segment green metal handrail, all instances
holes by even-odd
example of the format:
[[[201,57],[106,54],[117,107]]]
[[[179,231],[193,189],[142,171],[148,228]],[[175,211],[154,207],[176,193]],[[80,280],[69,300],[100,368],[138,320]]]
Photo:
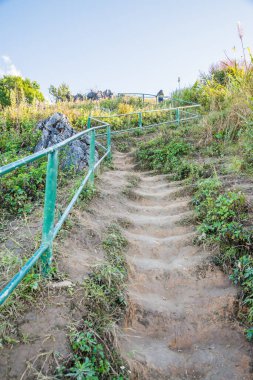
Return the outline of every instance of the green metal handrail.
[[[133,132],[139,129],[147,129],[160,126],[166,124],[166,125],[173,124],[178,124],[181,122],[199,118],[199,114],[195,112],[189,112],[185,110],[198,108],[201,106],[198,104],[193,104],[188,106],[182,106],[174,108],[165,108],[150,110],[135,111],[125,114],[120,114],[105,116],[96,116],[96,119],[92,117],[95,120],[100,121],[100,119],[109,119],[117,117],[124,117],[134,115],[138,115],[138,126],[120,130],[113,131],[111,127],[111,135]],[[157,112],[171,112],[171,113],[175,112],[175,119],[153,124],[151,124],[144,126],[143,123],[143,115],[150,113],[156,113]],[[103,133],[96,135],[99,137],[103,137],[106,135]],[[184,113],[187,113],[191,116],[183,117],[183,116]],[[88,126],[91,123],[88,119]]]
[[[162,108],[150,110],[134,111],[129,113],[123,114],[118,114],[105,116],[105,115],[100,116],[96,116],[96,120],[93,116],[92,119],[102,122],[101,121],[100,119],[108,119],[117,117],[126,116],[137,114],[153,113],[157,112],[170,111],[176,111],[181,109],[183,110],[191,108],[198,108],[201,106],[198,104],[192,104],[194,105],[182,106],[170,108]]]
[[[4,288],[0,293],[0,305],[4,303],[25,276],[40,258],[42,266],[42,273],[45,277],[49,272],[52,260],[53,250],[53,241],[64,223],[82,191],[88,181],[92,184],[94,183],[94,174],[96,169],[102,162],[106,158],[111,159],[111,136],[115,134],[133,132],[131,131],[155,127],[166,124],[176,124],[193,119],[198,118],[199,114],[187,111],[200,106],[196,104],[188,106],[183,106],[175,108],[136,111],[126,114],[121,114],[105,116],[88,116],[87,126],[86,130],[78,133],[60,143],[41,151],[23,158],[7,165],[0,167],[0,177],[34,161],[46,156],[48,157],[45,194],[43,220],[42,235],[41,244],[39,248]],[[60,218],[55,225],[55,213],[57,189],[58,159],[58,154],[59,150],[74,141],[87,134],[90,136],[89,168],[88,172],[67,207]],[[112,131],[112,125],[100,119],[118,117],[129,116],[137,114],[138,116],[137,126],[130,128],[117,131]],[[145,126],[143,124],[143,114],[148,113],[163,112],[163,111],[175,113],[175,119]],[[95,145],[101,147],[105,152],[99,160],[95,164]],[[106,147],[95,139],[100,137],[106,138]],[[91,127],[92,122],[100,123],[100,125]],[[98,131],[106,129],[104,133],[96,133]],[[184,118],[183,112],[186,116]]]
[[[150,99],[151,98],[155,98],[157,104],[158,95],[146,93],[124,93],[122,92],[117,94],[118,97],[125,97],[123,96],[131,97],[135,97],[142,98],[143,103],[143,105],[145,101],[145,97]],[[177,98],[173,96],[163,96],[163,99],[166,100],[170,100],[172,105],[175,101],[182,104],[193,105],[197,105],[194,102]]]
[[[142,97],[144,99],[146,97],[153,98],[157,98],[157,95],[146,93],[122,93],[124,92],[116,94],[119,96],[117,97],[126,96],[131,96],[129,97],[133,96]]]
[[[91,128],[76,134],[60,143],[14,162],[0,168],[0,177],[20,167],[37,160],[48,155],[44,208],[42,234],[41,244],[39,248],[4,288],[0,293],[0,305],[3,304],[29,271],[36,263],[40,258],[42,265],[42,272],[45,277],[48,274],[52,260],[52,256],[53,242],[63,224],[78,198],[81,192],[88,181],[92,184],[94,183],[94,173],[96,169],[105,158],[111,156],[110,125],[101,121],[102,125]],[[55,226],[54,224],[57,189],[58,159],[58,153],[60,149],[86,134],[90,135],[89,170],[75,194]],[[96,141],[96,131],[106,128],[107,142],[106,147]],[[95,144],[97,144],[105,150],[104,155],[95,164]]]
[[[145,97],[150,99],[151,98],[155,98],[157,104],[157,95],[145,93],[118,93],[117,96],[120,97],[126,96],[129,97],[135,97],[142,98],[142,99],[143,105],[145,101]]]

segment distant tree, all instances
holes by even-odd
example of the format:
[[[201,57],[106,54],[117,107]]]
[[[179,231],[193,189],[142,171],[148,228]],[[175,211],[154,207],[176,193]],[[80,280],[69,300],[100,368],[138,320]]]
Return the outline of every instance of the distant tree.
[[[50,85],[49,92],[54,98],[56,102],[63,101],[70,101],[72,97],[71,94],[69,86],[65,83],[63,83],[58,87],[56,87],[52,85]]]
[[[11,105],[11,94],[15,92],[15,100],[18,105],[22,100],[26,100],[28,103],[32,103],[36,99],[39,101],[44,101],[44,97],[40,90],[40,86],[36,81],[32,81],[29,79],[24,79],[19,76],[15,76],[7,75],[0,79],[0,105],[4,107]]]

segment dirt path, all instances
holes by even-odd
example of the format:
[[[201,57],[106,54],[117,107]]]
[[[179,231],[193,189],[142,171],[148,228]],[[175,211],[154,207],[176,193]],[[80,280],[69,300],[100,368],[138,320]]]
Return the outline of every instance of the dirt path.
[[[130,244],[127,257],[131,270],[129,289],[129,295],[131,306],[120,340],[121,349],[125,357],[130,361],[134,378],[147,379],[230,379],[252,379],[252,354],[251,349],[237,323],[232,320],[235,309],[237,291],[225,275],[216,267],[210,264],[209,253],[191,243],[194,232],[192,227],[179,225],[179,221],[189,215],[188,199],[173,196],[179,189],[179,183],[169,183],[166,176],[155,176],[150,173],[141,173],[139,186],[131,194],[132,200],[128,200],[125,205],[125,211],[120,214],[126,217],[131,223],[125,234]],[[118,155],[115,161],[118,166],[130,168],[125,156]]]
[[[251,367],[252,354],[250,345],[246,341],[242,331],[232,317],[235,308],[237,292],[225,275],[217,268],[209,264],[209,253],[191,244],[194,233],[193,227],[179,225],[178,221],[189,215],[188,198],[175,198],[174,194],[181,188],[179,183],[169,183],[165,176],[136,172],[130,154],[114,153],[115,169],[104,171],[97,182],[98,195],[90,204],[88,210],[74,209],[74,226],[68,235],[61,241],[56,242],[56,248],[59,253],[59,268],[67,274],[69,280],[76,285],[84,280],[93,266],[103,259],[101,244],[103,233],[112,222],[120,224],[129,242],[127,257],[130,269],[129,290],[130,309],[119,335],[119,343],[122,353],[129,362],[132,370],[132,379],[210,379],[215,380],[252,379]],[[73,291],[69,292],[65,289],[49,289],[43,301],[20,318],[17,323],[17,335],[21,343],[2,349],[0,359],[0,380],[18,380],[51,379],[51,365],[55,366],[56,352],[63,356],[67,356],[69,352],[66,326],[82,317],[73,299]],[[127,187],[133,176],[139,177],[139,184],[129,191]]]

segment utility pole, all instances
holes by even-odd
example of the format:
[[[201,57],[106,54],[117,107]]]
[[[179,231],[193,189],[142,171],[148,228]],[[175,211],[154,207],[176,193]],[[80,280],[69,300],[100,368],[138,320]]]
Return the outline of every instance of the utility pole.
[[[182,78],[178,77],[178,89],[180,93],[180,85],[181,79]]]

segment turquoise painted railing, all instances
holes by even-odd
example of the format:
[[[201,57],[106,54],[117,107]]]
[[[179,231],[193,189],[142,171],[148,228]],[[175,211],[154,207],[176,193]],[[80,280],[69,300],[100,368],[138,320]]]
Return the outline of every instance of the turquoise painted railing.
[[[136,97],[142,99],[143,105],[145,101],[145,99],[155,99],[156,103],[158,103],[158,95],[146,93],[124,93],[122,92],[117,94],[118,97]],[[173,96],[163,96],[163,99],[170,102],[172,107],[174,106],[176,102],[181,105],[196,105],[196,103],[189,101],[184,100]]]
[[[80,132],[60,143],[14,162],[0,167],[0,177],[34,161],[46,156],[48,157],[46,180],[42,233],[41,244],[39,248],[4,288],[0,293],[0,305],[2,305],[34,265],[40,258],[42,274],[46,276],[49,272],[52,260],[53,250],[53,242],[59,231],[82,191],[88,181],[92,184],[94,183],[94,174],[96,169],[105,158],[111,158],[111,135],[122,133],[132,132],[138,129],[140,130],[159,126],[165,124],[178,124],[181,122],[188,121],[199,117],[198,112],[189,112],[200,106],[196,104],[195,105],[185,106],[174,108],[151,110],[145,110],[124,114],[104,116],[89,117],[86,130]],[[59,151],[70,143],[84,136],[85,134],[89,135],[90,141],[89,164],[88,171],[77,191],[56,224],[55,223],[55,213],[57,190],[58,158]],[[101,119],[109,119],[117,117],[131,117],[131,115],[137,115],[137,125],[131,128],[127,128],[119,130],[113,130],[109,122],[102,121]],[[169,112],[172,117],[168,120],[154,124],[144,125],[143,121],[146,114],[157,112]],[[97,144],[104,152],[96,163],[95,161],[95,145]],[[102,145],[98,140],[100,138],[106,138],[106,146]],[[92,122],[100,123],[92,128]]]
[[[60,143],[41,151],[4,166],[0,168],[0,177],[20,167],[28,164],[46,156],[48,157],[44,206],[42,234],[41,244],[39,248],[19,271],[11,280],[0,293],[0,306],[4,302],[39,259],[41,259],[42,271],[45,276],[48,272],[52,261],[52,252],[53,242],[69,213],[76,202],[78,197],[89,180],[92,185],[94,181],[94,173],[96,169],[105,158],[111,156],[110,124],[101,121],[99,126],[80,132]],[[58,158],[58,151],[70,143],[84,136],[86,134],[90,135],[89,169],[81,184],[70,202],[60,218],[55,225],[55,212],[57,188]],[[95,155],[96,131],[106,128],[107,146],[99,145],[104,151],[102,157],[95,164]]]
[[[193,105],[184,106],[173,108],[162,108],[153,110],[149,110],[135,111],[130,113],[104,116],[96,116],[97,122],[104,118],[109,123],[110,119],[117,117],[121,117],[123,118],[135,115],[138,115],[138,121],[136,127],[127,128],[116,130],[111,129],[111,135],[126,133],[132,132],[139,129],[146,129],[155,127],[163,125],[176,124],[198,118],[199,118],[200,114],[195,110],[201,106],[197,104],[191,104]],[[166,120],[159,123],[155,123],[146,125],[144,125],[145,115],[157,113],[164,113],[162,112],[171,114],[170,120]],[[90,125],[90,117],[88,120],[88,129]],[[105,134],[98,134],[98,136],[102,136]],[[194,112],[189,112],[192,110]]]
[[[157,103],[157,95],[144,93],[118,93],[118,97],[125,97],[123,96],[132,97],[136,97],[141,98],[143,103],[145,102],[145,98],[147,99],[154,98],[156,101]]]

